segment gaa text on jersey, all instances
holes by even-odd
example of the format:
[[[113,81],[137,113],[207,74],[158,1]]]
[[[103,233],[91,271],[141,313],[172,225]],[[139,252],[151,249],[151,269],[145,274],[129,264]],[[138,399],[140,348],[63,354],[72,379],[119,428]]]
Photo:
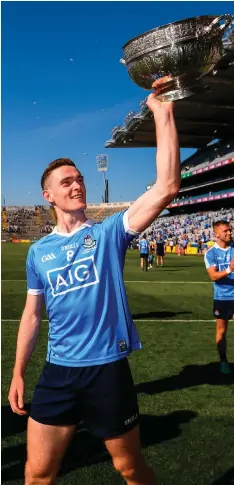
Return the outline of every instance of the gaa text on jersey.
[[[52,253],[42,256],[41,261],[43,262],[50,261],[57,258],[56,257],[53,253]]]

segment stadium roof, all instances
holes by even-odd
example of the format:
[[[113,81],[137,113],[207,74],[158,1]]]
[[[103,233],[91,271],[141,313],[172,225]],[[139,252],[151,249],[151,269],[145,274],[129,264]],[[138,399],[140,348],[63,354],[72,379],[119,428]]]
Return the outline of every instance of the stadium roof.
[[[208,89],[204,89],[190,97],[175,102],[175,115],[179,137],[179,141],[180,147],[189,148],[202,148],[215,139],[234,139],[234,50],[231,48],[226,50],[224,55],[215,68],[216,69],[205,77],[208,83]],[[111,139],[106,142],[105,148],[118,148],[155,147],[155,136],[154,123],[152,118],[152,114],[145,105],[141,102],[141,111],[137,114],[130,114],[125,120],[125,125],[121,127],[120,126],[113,130]]]

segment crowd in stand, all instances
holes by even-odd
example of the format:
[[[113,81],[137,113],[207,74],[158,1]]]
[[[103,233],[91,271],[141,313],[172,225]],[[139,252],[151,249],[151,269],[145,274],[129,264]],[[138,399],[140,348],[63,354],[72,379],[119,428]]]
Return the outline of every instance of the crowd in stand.
[[[14,233],[19,234],[21,234],[22,230],[23,229],[19,226],[21,225],[16,225],[8,224],[8,227],[7,232],[10,234]]]
[[[186,215],[180,215],[161,217],[156,220],[147,231],[148,236],[152,238],[156,237],[161,234],[165,242],[172,246],[178,243],[183,244],[183,240],[189,243],[201,243],[203,244],[214,240],[212,225],[215,220],[224,219],[230,222],[234,220],[234,209],[221,209],[220,211],[214,212],[203,212]]]
[[[230,221],[234,221],[234,209],[222,209],[217,212],[203,212],[186,215],[180,215],[160,217],[151,225],[147,232],[148,238],[156,238],[160,233],[166,243],[172,247],[179,243],[184,245],[187,243],[193,244],[200,243],[204,244],[214,239],[213,236],[212,225],[215,220],[222,218]],[[18,211],[12,211],[7,213],[8,221],[7,228],[3,231],[9,234],[17,234],[38,233],[39,237],[48,234],[53,230],[54,224],[50,218],[48,211],[45,220],[40,222],[39,224],[35,224],[35,211],[22,208],[19,208]],[[105,212],[105,214],[100,214],[100,221],[104,216],[111,215]]]
[[[45,224],[47,225],[41,225],[40,228],[40,233],[43,234],[47,234],[51,233],[54,227],[49,221]]]

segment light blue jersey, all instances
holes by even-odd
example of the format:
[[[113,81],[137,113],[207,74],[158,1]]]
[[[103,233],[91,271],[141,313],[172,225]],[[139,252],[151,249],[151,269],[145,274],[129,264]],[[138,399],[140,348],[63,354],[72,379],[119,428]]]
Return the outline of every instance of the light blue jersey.
[[[148,254],[149,250],[149,241],[143,238],[144,239],[141,239],[139,243],[140,249],[140,253],[143,254]]]
[[[205,262],[206,268],[216,266],[218,271],[222,271],[228,268],[232,259],[234,258],[234,244],[230,245],[227,249],[221,248],[216,242],[215,245],[208,250],[205,255]],[[214,300],[234,300],[234,274],[233,272],[225,277],[213,283],[214,289]]]
[[[44,293],[45,302],[49,321],[49,334],[47,356],[49,362],[66,366],[84,366],[99,365],[118,360],[127,356],[130,352],[141,348],[141,344],[129,310],[123,278],[123,271],[126,251],[129,243],[137,234],[129,230],[128,221],[128,213],[121,212],[105,219],[102,223],[95,223],[89,220],[77,229],[70,233],[59,233],[56,228],[53,232],[32,245],[29,250],[26,264],[28,293],[36,295]]]

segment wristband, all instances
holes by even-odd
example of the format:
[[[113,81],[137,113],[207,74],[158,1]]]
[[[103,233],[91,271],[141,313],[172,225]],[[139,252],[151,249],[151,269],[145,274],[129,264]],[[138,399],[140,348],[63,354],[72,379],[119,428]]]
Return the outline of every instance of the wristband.
[[[230,265],[226,270],[227,274],[230,274],[232,271],[230,267]]]

